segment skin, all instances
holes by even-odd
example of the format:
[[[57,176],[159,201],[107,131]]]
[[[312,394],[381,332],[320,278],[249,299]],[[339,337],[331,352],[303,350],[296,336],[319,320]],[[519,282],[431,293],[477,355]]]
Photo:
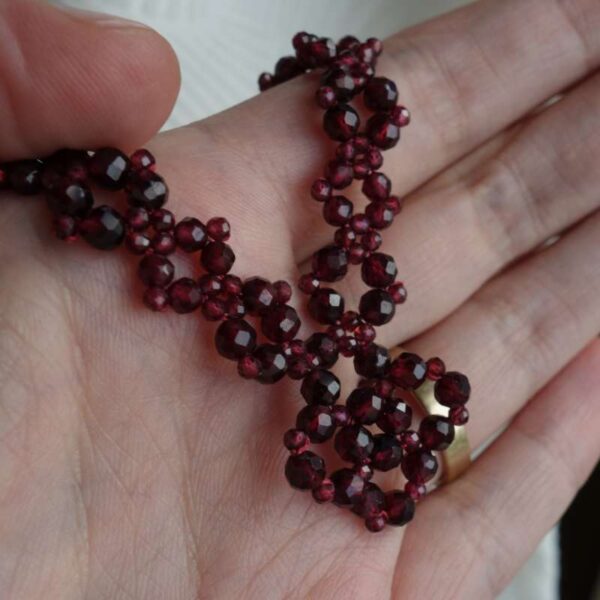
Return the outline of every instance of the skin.
[[[186,598],[493,598],[508,583],[542,537],[560,517],[600,456],[600,301],[600,101],[600,9],[596,0],[489,0],[403,32],[387,41],[379,71],[398,81],[402,99],[414,117],[399,148],[386,154],[384,169],[407,204],[385,236],[384,250],[396,256],[410,296],[394,321],[379,333],[382,344],[400,344],[426,356],[441,355],[449,367],[469,373],[474,389],[468,433],[475,448],[501,429],[502,433],[461,479],[426,498],[409,527],[370,535],[359,520],[290,489],[281,474],[285,455],[280,440],[302,403],[294,386],[266,387],[240,380],[233,365],[216,356],[210,344],[213,328],[195,315],[154,315],[140,306],[133,259],[57,242],[48,230],[48,213],[38,200],[3,196],[0,237],[0,594],[4,598]],[[147,28],[63,12],[32,0],[0,0],[0,161],[44,154],[61,147],[95,147],[110,144],[133,150],[153,136],[170,110],[179,86],[177,61],[165,41]],[[207,120],[154,137],[149,144],[171,188],[171,206],[179,216],[226,216],[232,224],[237,274],[294,279],[305,262],[331,235],[305,190],[333,150],[319,131],[319,112],[311,101],[315,83],[309,75]],[[351,276],[340,288],[353,306],[361,289]],[[565,98],[542,111],[539,105],[560,92]],[[541,251],[540,244],[559,233],[561,239]]]

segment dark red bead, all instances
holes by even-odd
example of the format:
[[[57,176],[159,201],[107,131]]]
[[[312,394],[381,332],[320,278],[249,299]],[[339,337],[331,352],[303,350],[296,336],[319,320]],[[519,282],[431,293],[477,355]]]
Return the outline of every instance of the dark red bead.
[[[397,276],[397,268],[393,257],[383,253],[373,253],[363,261],[361,269],[361,275],[364,282],[369,286],[376,288],[383,288],[392,284]]]
[[[253,315],[263,315],[276,301],[276,292],[272,284],[268,281],[259,277],[248,278],[243,284],[242,293],[244,302],[249,313]]]
[[[342,226],[346,224],[352,216],[353,212],[353,203],[345,197],[338,195],[339,196],[334,196],[325,201],[323,208],[323,216],[325,221],[329,224],[335,226]]]
[[[380,172],[372,172],[363,182],[362,187],[362,191],[371,201],[381,201],[385,200],[389,197],[391,190],[391,182],[385,174]]]
[[[304,70],[299,63],[295,56],[286,56],[279,59],[275,66],[275,75],[276,79],[282,82],[290,80],[305,71]]]
[[[362,234],[366,233],[369,229],[371,224],[368,218],[365,214],[359,213],[353,216],[350,221],[350,226],[354,232],[358,234]]]
[[[82,237],[91,245],[96,248],[104,250],[109,250],[114,248],[121,244],[125,235],[125,226],[123,218],[117,211],[110,207],[103,205],[91,210],[88,214],[86,218],[81,221],[79,225],[79,231]]]
[[[173,213],[166,209],[155,209],[150,214],[150,222],[155,231],[160,232],[169,232],[173,230],[175,226],[175,218]]]
[[[58,239],[69,242],[77,240],[77,222],[74,217],[66,215],[59,215],[53,219],[53,229]]]
[[[329,407],[315,404],[306,406],[298,412],[296,423],[296,428],[306,433],[312,443],[321,443],[326,441],[332,437],[336,429],[336,425]]]
[[[324,202],[331,197],[332,192],[332,188],[331,184],[327,180],[323,178],[319,178],[312,183],[311,190],[311,194],[312,198],[320,202]]]
[[[240,297],[233,294],[227,294],[225,298],[225,307],[226,313],[229,318],[243,318],[246,314],[246,309],[242,299]]]
[[[308,437],[303,431],[296,429],[290,429],[285,432],[283,440],[284,445],[289,451],[296,452],[303,451],[309,443]]]
[[[364,487],[363,491],[353,503],[352,511],[365,519],[369,519],[380,515],[384,507],[384,494],[380,488],[375,484],[371,482],[367,482]]]
[[[260,364],[258,360],[254,357],[249,355],[241,358],[238,362],[237,370],[240,376],[245,379],[255,379],[259,376],[260,372]]]
[[[334,67],[325,73],[321,80],[321,84],[329,87],[333,92],[334,96],[338,101],[345,102],[351,100],[358,90],[353,77],[349,74],[348,70],[338,67]]]
[[[130,231],[126,234],[125,241],[125,245],[128,250],[134,254],[139,255],[145,254],[151,246],[151,240],[145,233],[138,231]]]
[[[292,295],[292,289],[289,283],[283,280],[280,280],[273,283],[273,287],[275,292],[276,298],[276,302],[281,304],[285,304],[291,299]]]
[[[231,227],[229,223],[225,218],[220,217],[211,218],[207,223],[206,228],[208,234],[213,240],[220,241],[227,241],[230,237],[231,231]]]
[[[328,65],[335,56],[337,51],[335,43],[330,38],[320,38],[318,39],[309,41],[306,47],[308,51],[307,56],[305,53],[304,57],[308,56],[309,58],[308,62],[310,66],[322,67]],[[302,60],[303,56],[298,56]]]
[[[340,380],[331,372],[325,369],[319,368],[308,374],[303,380],[301,387],[301,393],[307,404],[332,405],[339,399],[341,388]]]
[[[225,292],[230,294],[237,295],[241,294],[242,286],[242,282],[240,278],[234,275],[228,274],[223,277],[222,282],[222,287]]]
[[[288,358],[288,362],[287,375],[290,379],[297,380],[302,380],[312,371],[313,367],[305,356],[301,356],[299,357],[292,357]]]
[[[424,484],[433,478],[437,472],[438,468],[438,464],[437,460],[431,452],[425,449],[421,449],[405,454],[401,463],[402,472],[409,481],[420,484]]]
[[[44,166],[41,177],[43,188],[50,189],[56,183],[63,178],[72,182],[85,182],[88,177],[89,153],[83,150],[63,149],[56,152],[51,156],[44,160]]]
[[[137,149],[130,157],[131,167],[136,170],[148,169],[152,169],[156,165],[156,161],[154,156],[146,149]]]
[[[402,399],[397,397],[386,399],[383,410],[377,421],[378,427],[383,431],[390,434],[398,434],[406,430],[410,427],[412,420],[412,409],[409,404]]]
[[[448,418],[437,415],[428,415],[420,422],[419,433],[423,447],[432,450],[442,451],[448,448],[454,439],[455,432],[453,423]]]
[[[384,77],[374,77],[367,84],[364,90],[364,102],[367,107],[374,111],[388,111],[394,108],[398,99],[398,93],[396,85],[392,80]]]
[[[392,109],[390,115],[390,119],[393,123],[399,127],[404,127],[410,124],[411,116],[409,111],[406,107],[402,106],[397,106]]]
[[[346,405],[350,414],[355,422],[366,425],[375,423],[381,414],[384,402],[382,397],[378,395],[374,389],[370,387],[359,387],[352,391],[347,400]]]
[[[192,312],[199,307],[202,301],[202,294],[196,281],[190,278],[180,278],[172,283],[169,287],[168,291],[170,304],[174,311],[181,314]]]
[[[366,154],[365,158],[369,166],[373,169],[378,169],[382,166],[383,162],[383,156],[380,150],[376,148],[370,148]]]
[[[150,215],[146,209],[139,207],[129,207],[126,214],[126,222],[130,230],[135,231],[143,231],[148,228],[150,221]]]
[[[344,299],[339,293],[332,289],[328,288],[318,288],[312,295],[309,301],[308,308],[309,312],[314,319],[320,323],[325,324],[331,324],[338,320],[344,314]]]
[[[412,482],[408,481],[405,485],[404,490],[409,495],[412,500],[416,502],[422,499],[426,495],[427,491],[425,484],[419,484]]]
[[[374,436],[374,448],[371,457],[371,464],[373,468],[382,471],[388,471],[395,468],[400,465],[403,454],[401,445],[394,435],[382,434],[378,434]]]
[[[165,257],[157,255],[148,255],[141,259],[138,269],[138,274],[142,282],[149,287],[165,287],[170,283],[174,275],[174,267],[172,262]]]
[[[301,276],[298,281],[299,290],[308,295],[311,295],[318,289],[320,284],[319,280],[310,273]]]
[[[352,470],[347,468],[343,468],[332,473],[330,478],[333,483],[335,488],[334,503],[339,506],[351,506],[356,503],[362,494],[366,484],[365,480]]]
[[[389,322],[393,317],[395,313],[395,304],[391,296],[387,291],[380,289],[374,289],[362,294],[359,305],[359,310],[362,317],[369,323],[379,326]]]
[[[425,380],[427,372],[427,367],[425,361],[419,356],[413,353],[404,352],[397,358],[393,361],[390,368],[389,377],[395,384],[403,388],[413,390],[420,386]]]
[[[332,87],[328,86],[322,86],[317,89],[315,96],[316,100],[318,106],[324,109],[328,109],[334,106],[337,102],[336,93]]]
[[[321,366],[328,370],[331,367],[337,362],[339,354],[339,350],[337,341],[325,333],[318,332],[312,334],[306,341],[306,350],[319,357]]]
[[[271,307],[263,314],[261,322],[261,328],[264,335],[270,340],[276,342],[282,342],[292,340],[300,328],[301,322],[296,310],[291,306],[283,304]]]
[[[312,261],[312,272],[320,281],[334,282],[340,280],[346,275],[348,268],[348,258],[346,250],[335,245],[330,245],[322,248],[313,254]]]
[[[350,35],[347,35],[340,39],[337,44],[338,54],[345,50],[351,50],[357,48],[361,42],[355,37]]]
[[[464,375],[458,372],[448,372],[435,383],[434,393],[436,398],[440,404],[452,408],[463,405],[469,400],[471,389],[468,378]]]
[[[239,359],[253,352],[255,348],[257,336],[255,330],[248,322],[243,319],[228,319],[220,324],[215,333],[215,342],[216,348],[219,354],[224,357],[233,360]]]
[[[254,355],[260,366],[260,372],[257,378],[260,383],[271,384],[276,382],[283,378],[287,369],[287,361],[281,346],[272,344],[262,344],[256,348]]]
[[[306,451],[299,454],[291,455],[288,458],[285,467],[285,475],[291,486],[297,489],[306,490],[313,489],[320,485],[325,477],[325,464],[322,458],[310,451]]]
[[[223,319],[228,311],[224,301],[219,298],[215,297],[213,298],[205,298],[201,306],[201,311],[204,317],[209,321],[219,321]]]
[[[382,531],[385,527],[387,523],[387,515],[384,514],[386,513],[382,513],[365,519],[365,526],[370,532],[376,533]]]
[[[354,360],[354,367],[357,374],[367,378],[375,378],[380,377],[386,374],[389,368],[390,363],[388,349],[375,343],[370,344],[359,348],[356,353]]]
[[[163,178],[158,174],[149,170],[143,170],[135,173],[130,179],[128,186],[128,201],[131,206],[138,207],[142,207],[148,209],[159,209],[167,202],[169,194],[168,188]]]
[[[56,184],[47,194],[47,202],[52,212],[57,215],[67,215],[75,217],[83,217],[89,212],[93,205],[93,196],[88,186],[82,183],[63,180]]]
[[[336,141],[345,141],[351,138],[357,133],[360,126],[360,118],[357,112],[350,106],[346,104],[339,104],[325,111],[323,119],[323,126],[325,131],[330,138]]]
[[[156,287],[150,287],[144,292],[143,301],[147,307],[156,312],[161,312],[165,310],[169,303],[168,292],[162,288]]]
[[[378,38],[370,37],[372,38],[368,38],[366,44],[373,50],[376,55],[377,56],[378,56],[382,53],[383,49],[383,43]]]
[[[161,255],[167,255],[171,254],[175,251],[176,247],[175,240],[171,232],[159,231],[152,238],[151,242],[151,246],[154,252]]]
[[[41,172],[42,167],[42,163],[36,160],[25,160],[17,162],[11,163],[8,168],[8,177],[12,190],[18,194],[23,195],[34,195],[38,193],[42,190]]]
[[[312,491],[312,495],[314,499],[317,503],[324,503],[333,501],[335,494],[335,487],[332,481],[328,479],[324,479],[319,486],[315,487]]]
[[[400,138],[400,128],[390,121],[389,116],[385,113],[376,113],[367,121],[366,130],[369,138],[373,144],[379,148],[386,150],[395,146]]]
[[[335,405],[331,407],[334,420],[338,426],[344,426],[350,424],[350,417],[349,413],[347,409],[344,405]]]
[[[353,243],[348,252],[348,259],[350,264],[357,265],[361,264],[364,259],[366,255],[366,251],[362,245],[358,243]]]
[[[215,295],[223,290],[223,281],[217,275],[203,274],[198,280],[198,284],[203,294],[208,295]]]
[[[235,261],[235,254],[229,245],[223,242],[218,241],[214,241],[207,244],[202,251],[201,256],[201,263],[205,270],[212,274],[219,275],[223,275],[229,272]]]
[[[368,252],[374,252],[379,249],[382,243],[382,237],[380,233],[375,230],[370,231],[362,235],[361,242],[361,246]],[[368,212],[369,207],[367,207]]]
[[[397,490],[393,490],[385,494],[385,510],[388,516],[388,524],[395,526],[402,526],[407,524],[413,518],[415,510],[415,504],[411,497],[403,491]]]
[[[107,189],[114,190],[122,189],[128,182],[131,165],[129,158],[122,152],[115,148],[107,147],[97,150],[89,160],[89,172],[92,178],[101,186]]]
[[[258,83],[260,92],[265,91],[275,85],[275,79],[273,75],[269,73],[265,72],[259,76]]]
[[[467,408],[461,405],[457,405],[450,409],[449,413],[449,417],[452,423],[456,426],[460,426],[464,425],[468,422],[469,418],[469,412]]]
[[[334,445],[337,452],[342,459],[356,464],[360,464],[368,461],[373,450],[374,444],[373,437],[370,431],[360,425],[348,425],[340,429],[336,435]]]
[[[346,357],[350,357],[354,356],[358,345],[356,338],[352,336],[343,336],[339,341],[339,349],[341,354]]]
[[[417,432],[412,430],[408,430],[398,434],[398,438],[402,446],[403,450],[407,453],[413,452],[421,447],[421,441],[419,436]]]
[[[393,223],[395,215],[393,211],[387,206],[385,202],[377,201],[378,202],[373,202],[366,207],[365,212],[369,220],[372,227],[380,230],[388,228]]]
[[[346,141],[339,144],[336,150],[336,157],[345,162],[349,163],[354,161],[357,153],[356,150],[356,146],[353,139],[351,139]]]
[[[344,162],[337,160],[333,160],[328,163],[325,172],[325,176],[333,188],[338,189],[342,189],[348,186],[352,183],[354,174],[352,166]]]
[[[392,211],[394,215],[398,215],[401,210],[403,205],[403,201],[399,197],[395,196],[391,196],[385,200],[384,204]]]
[[[441,358],[437,357],[433,357],[428,360],[426,364],[427,366],[427,378],[433,381],[439,380],[445,373],[445,365]]]
[[[365,180],[372,172],[370,165],[364,160],[360,160],[353,163],[353,175],[354,179],[359,180]]]
[[[334,236],[334,240],[337,245],[342,247],[346,249],[350,249],[356,241],[357,237],[356,233],[348,226],[344,226],[336,230]]]
[[[402,304],[406,301],[407,297],[407,290],[402,282],[397,282],[389,287],[387,291],[389,292],[395,304]]]
[[[201,249],[207,244],[208,240],[206,228],[202,222],[195,218],[191,217],[183,218],[176,226],[174,234],[177,245],[186,252],[193,252]]]

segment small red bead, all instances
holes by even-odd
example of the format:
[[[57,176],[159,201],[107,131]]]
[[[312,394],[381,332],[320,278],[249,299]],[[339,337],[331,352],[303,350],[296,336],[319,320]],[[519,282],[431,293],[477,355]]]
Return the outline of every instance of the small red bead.
[[[381,515],[384,505],[384,495],[381,489],[374,483],[367,481],[365,484],[363,491],[353,504],[352,511],[362,517],[368,519]]]
[[[125,220],[130,230],[135,231],[143,231],[148,228],[150,221],[150,215],[146,209],[139,207],[129,207],[126,214]]]
[[[365,213],[369,219],[372,227],[380,230],[388,228],[393,223],[395,215],[393,211],[387,205],[384,201],[376,201],[368,205],[365,210]]]
[[[171,254],[175,251],[176,247],[175,240],[171,232],[159,231],[153,237],[151,241],[151,246],[154,252],[161,255],[167,255]]]
[[[427,491],[425,485],[412,482],[408,481],[405,485],[404,490],[409,495],[412,500],[416,502],[422,499],[426,495]]]
[[[150,287],[144,292],[143,301],[146,306],[152,310],[157,312],[161,312],[165,310],[169,303],[168,293],[162,287]]]
[[[259,89],[261,92],[267,90],[275,85],[275,80],[272,74],[265,72],[260,75],[258,81]]]
[[[303,72],[304,70],[295,56],[285,56],[278,60],[275,66],[275,78],[280,82],[285,82],[295,77]]]
[[[208,295],[215,295],[223,290],[223,281],[219,277],[215,275],[206,274],[201,276],[198,280],[198,284],[203,294]]]
[[[260,372],[260,364],[258,360],[252,356],[243,356],[238,362],[238,372],[241,377],[245,379],[255,379],[259,376]]]
[[[417,450],[421,447],[421,441],[419,436],[417,432],[412,430],[408,430],[399,434],[398,438],[402,446],[403,450],[407,453],[413,452]]]
[[[353,166],[338,160],[333,160],[328,163],[325,172],[325,176],[333,188],[338,189],[342,189],[349,186],[353,180]]]
[[[206,225],[206,229],[209,235],[213,240],[220,241],[226,241],[230,238],[231,232],[231,228],[229,222],[224,218],[220,217],[216,217],[209,220]]]
[[[147,255],[140,261],[138,269],[138,274],[143,283],[150,287],[165,287],[170,283],[174,275],[174,267],[171,261],[163,256],[153,255]]]
[[[314,499],[317,503],[325,503],[333,501],[335,494],[335,487],[333,483],[330,479],[324,479],[319,485],[312,490],[312,495]]]
[[[402,201],[399,197],[395,196],[391,196],[385,200],[384,204],[393,212],[394,216],[398,215],[402,208]]]
[[[336,149],[336,157],[345,162],[350,163],[355,160],[356,154],[356,148],[353,138],[344,142],[340,143]]]
[[[353,216],[350,221],[350,226],[356,234],[362,234],[366,233],[369,229],[371,224],[368,218],[365,214],[359,213]]]
[[[175,218],[172,212],[166,209],[155,209],[150,214],[150,221],[155,231],[159,232],[163,232],[172,231],[175,226]]]
[[[372,253],[379,249],[383,241],[381,234],[377,230],[369,231],[362,235],[361,240],[361,245],[367,253]]]
[[[305,347],[306,351],[318,357],[321,367],[326,368],[326,369],[331,367],[338,361],[339,351],[338,342],[332,337],[325,333],[320,332],[316,332],[309,337],[306,341]]]
[[[407,297],[407,290],[402,282],[398,282],[390,286],[387,290],[390,294],[395,304],[402,304],[406,301]]]
[[[333,187],[331,185],[327,180],[323,178],[319,178],[312,183],[311,190],[311,195],[313,199],[320,202],[324,202],[331,197]]]
[[[152,169],[155,167],[156,163],[155,157],[146,149],[137,149],[130,157],[131,167],[135,170],[148,169]]]
[[[125,246],[128,250],[134,254],[141,255],[147,252],[151,245],[151,241],[149,237],[145,234],[141,232],[137,231],[131,231],[126,234],[125,242]]]
[[[317,91],[315,95],[316,101],[318,106],[324,109],[328,109],[336,105],[337,101],[336,93],[332,87],[328,86],[321,86]]]
[[[180,278],[172,283],[168,288],[169,300],[171,306],[175,312],[182,314],[191,312],[198,308],[202,301],[202,294],[196,281],[190,278]]]
[[[283,440],[285,447],[289,450],[296,453],[300,452],[305,449],[309,443],[309,440],[307,436],[303,431],[296,429],[290,429],[285,432]]]
[[[331,409],[333,418],[337,426],[344,426],[349,424],[351,419],[348,411],[345,405],[334,405]]]
[[[292,295],[292,289],[290,285],[285,281],[282,280],[274,282],[273,287],[275,291],[276,298],[276,302],[283,304],[287,303],[291,299]]]
[[[365,526],[370,532],[376,533],[382,531],[385,527],[387,523],[387,517],[384,513],[369,517],[365,521]]]
[[[319,280],[310,273],[303,275],[299,278],[298,285],[299,289],[304,293],[308,295],[312,295],[319,287],[320,283]]]
[[[77,223],[74,217],[66,215],[61,215],[53,218],[53,225],[54,231],[58,239],[69,242],[77,240]]]
[[[357,341],[354,336],[343,336],[339,341],[339,349],[341,354],[346,357],[350,357],[354,356],[359,343]]]
[[[225,305],[223,301],[217,298],[208,298],[202,303],[201,308],[202,313],[205,318],[209,321],[217,321],[221,320],[225,317],[226,313],[226,309]]]
[[[355,337],[358,343],[364,346],[373,342],[376,338],[376,331],[374,327],[368,323],[362,323],[355,329]]]
[[[224,276],[221,282],[223,290],[228,294],[237,295],[241,294],[242,288],[242,282],[240,278],[234,275],[229,274]]]
[[[427,378],[433,381],[439,380],[445,373],[445,365],[441,358],[437,357],[433,357],[428,360],[426,364],[427,366]]]
[[[201,263],[205,270],[212,274],[223,275],[227,273],[232,267],[235,261],[235,255],[230,246],[223,242],[219,241],[214,241],[207,244],[202,251],[201,256]]]
[[[452,423],[456,426],[460,426],[464,425],[468,422],[469,418],[469,413],[468,409],[463,406],[459,405],[450,409],[449,413],[449,417]]]
[[[411,116],[409,111],[406,107],[402,106],[397,106],[392,109],[390,116],[390,120],[396,125],[401,128],[406,126],[410,124]]]
[[[356,233],[348,226],[344,226],[336,230],[334,236],[334,240],[337,245],[344,248],[348,250],[355,244],[357,237]]]

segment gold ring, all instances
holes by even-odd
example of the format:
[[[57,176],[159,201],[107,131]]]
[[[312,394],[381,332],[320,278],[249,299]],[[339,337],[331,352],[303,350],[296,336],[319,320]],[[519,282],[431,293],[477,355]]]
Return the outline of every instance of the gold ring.
[[[454,439],[447,449],[438,452],[442,472],[437,480],[438,485],[448,483],[458,478],[471,464],[471,450],[465,426],[455,426],[455,435]],[[445,414],[447,408],[438,403],[434,394],[435,381],[426,380],[417,390],[408,392],[425,415]],[[406,350],[399,347],[395,347],[390,350],[390,357],[392,361]]]

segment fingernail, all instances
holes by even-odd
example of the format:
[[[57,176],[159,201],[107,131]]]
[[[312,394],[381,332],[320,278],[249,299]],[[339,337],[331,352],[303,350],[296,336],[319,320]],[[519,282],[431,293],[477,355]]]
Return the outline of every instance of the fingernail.
[[[104,27],[117,28],[121,27],[125,28],[148,29],[149,27],[140,22],[127,19],[113,15],[82,9],[62,4],[53,6],[58,9],[77,19],[87,22],[93,21],[97,25]]]

